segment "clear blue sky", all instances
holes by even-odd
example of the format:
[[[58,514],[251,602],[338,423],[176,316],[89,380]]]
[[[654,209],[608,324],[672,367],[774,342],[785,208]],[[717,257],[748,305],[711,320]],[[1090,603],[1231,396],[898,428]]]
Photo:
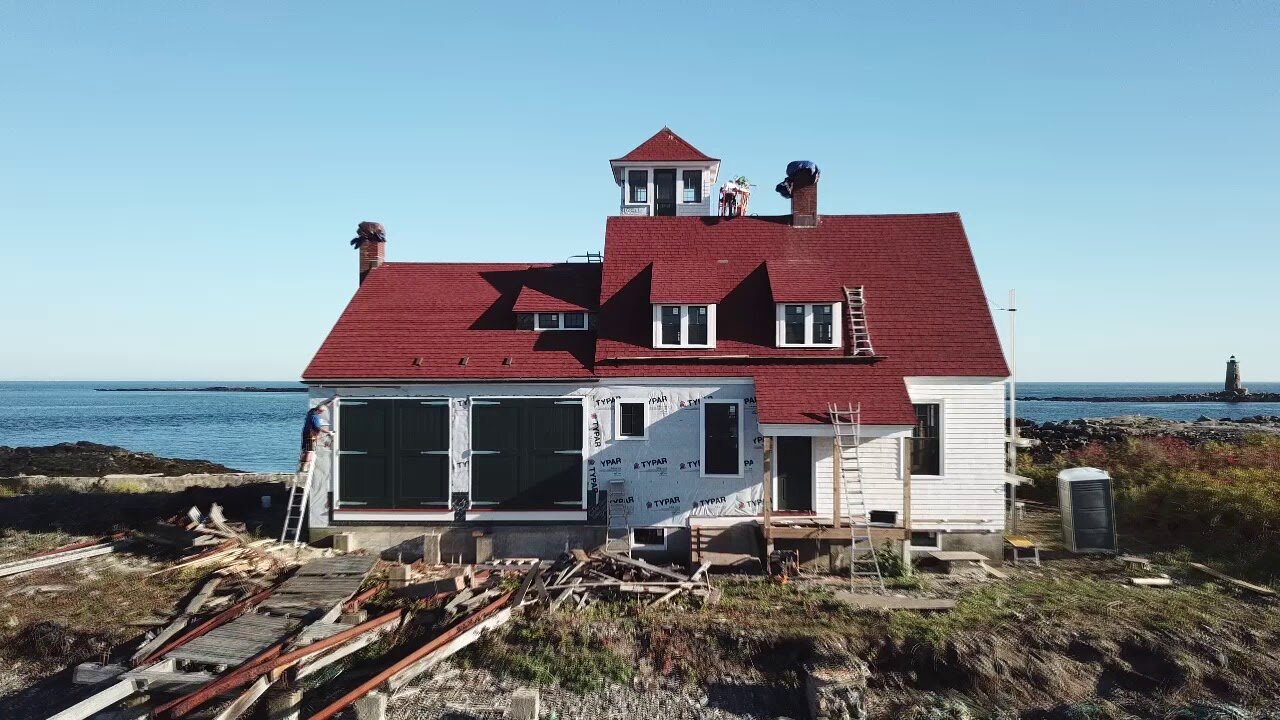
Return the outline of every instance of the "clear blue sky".
[[[1269,3],[923,3],[851,7],[844,3],[356,3],[16,3],[0,0],[0,266],[7,309],[0,330],[0,379],[296,379],[354,289],[357,261],[347,243],[361,219],[385,223],[391,260],[554,260],[602,246],[604,219],[618,204],[607,162],[666,125],[761,186],[752,211],[785,213],[784,201],[770,190],[790,159],[815,159],[823,168],[822,210],[843,213],[960,211],[989,294],[1000,303],[1011,286],[1020,292],[1019,360],[1024,380],[1218,380],[1228,354],[1241,356],[1246,381],[1280,379],[1280,5]]]

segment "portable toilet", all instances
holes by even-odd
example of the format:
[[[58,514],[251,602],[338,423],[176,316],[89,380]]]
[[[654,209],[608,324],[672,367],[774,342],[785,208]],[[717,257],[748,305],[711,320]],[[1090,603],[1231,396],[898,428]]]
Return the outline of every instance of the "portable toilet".
[[[1117,542],[1111,476],[1105,471],[1090,467],[1063,469],[1058,475],[1058,490],[1065,546],[1072,552],[1113,552],[1117,550]]]

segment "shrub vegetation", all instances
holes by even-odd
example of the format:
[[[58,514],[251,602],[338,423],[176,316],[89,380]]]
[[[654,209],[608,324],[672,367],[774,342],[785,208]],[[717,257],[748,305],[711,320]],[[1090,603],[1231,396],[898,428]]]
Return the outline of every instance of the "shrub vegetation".
[[[1213,559],[1239,572],[1272,582],[1280,580],[1280,436],[1252,435],[1239,442],[1206,442],[1197,445],[1178,438],[1131,438],[1122,443],[1096,444],[1055,457],[1049,464],[1032,465],[1028,457],[1019,471],[1037,481],[1036,496],[1056,498],[1056,474],[1061,468],[1084,465],[1106,469],[1114,477],[1117,520],[1121,532],[1164,547],[1186,546],[1196,554]]]

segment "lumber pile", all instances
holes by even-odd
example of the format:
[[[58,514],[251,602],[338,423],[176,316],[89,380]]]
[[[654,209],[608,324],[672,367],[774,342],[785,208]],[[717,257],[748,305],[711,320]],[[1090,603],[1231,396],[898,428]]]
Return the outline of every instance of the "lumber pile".
[[[534,583],[553,610],[562,607],[581,609],[601,600],[626,598],[641,599],[650,607],[660,605],[683,592],[708,602],[717,602],[719,594],[711,585],[707,575],[710,562],[705,562],[691,573],[660,567],[638,559],[601,551],[589,555],[576,549],[572,554],[564,556]]]

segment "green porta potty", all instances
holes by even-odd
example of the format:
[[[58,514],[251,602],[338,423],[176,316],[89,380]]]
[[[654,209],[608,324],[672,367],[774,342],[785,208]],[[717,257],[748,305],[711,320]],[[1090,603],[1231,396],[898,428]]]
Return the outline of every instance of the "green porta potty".
[[[1063,526],[1064,543],[1070,551],[1079,553],[1092,552],[1116,552],[1117,544],[1112,487],[1112,480],[1107,472],[1093,467],[1067,468],[1058,474],[1059,499]]]

